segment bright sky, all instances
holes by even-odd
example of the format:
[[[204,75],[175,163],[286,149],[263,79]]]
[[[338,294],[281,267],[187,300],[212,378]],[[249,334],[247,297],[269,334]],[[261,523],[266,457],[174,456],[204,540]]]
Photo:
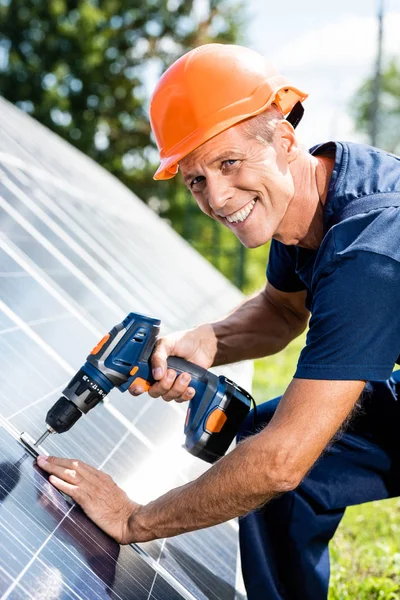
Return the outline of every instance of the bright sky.
[[[286,77],[302,90],[309,93],[309,97],[305,102],[305,114],[298,130],[301,139],[307,146],[330,139],[338,139],[354,141],[367,141],[354,133],[349,108],[352,95],[364,78],[374,71],[377,42],[377,21],[376,16],[378,0],[335,0],[328,2],[317,0],[286,0],[282,2],[267,0],[249,0],[248,9],[251,19],[248,31],[248,45],[273,61]],[[400,58],[400,0],[385,0],[384,43],[384,60],[394,55]]]

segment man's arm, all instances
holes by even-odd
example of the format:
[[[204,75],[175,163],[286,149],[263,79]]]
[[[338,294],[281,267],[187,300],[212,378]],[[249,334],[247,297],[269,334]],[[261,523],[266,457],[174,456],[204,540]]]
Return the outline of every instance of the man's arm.
[[[294,339],[303,332],[307,325],[310,312],[305,308],[306,291],[287,293],[278,290],[268,283],[261,292],[246,300],[227,317],[212,324],[217,343],[217,351],[214,359],[213,366],[222,365],[242,360],[264,357],[274,354],[282,350]]]
[[[212,324],[204,324],[185,332],[179,332],[160,338],[152,355],[153,376],[156,380],[147,393],[153,397],[161,396],[166,400],[188,401],[193,396],[194,390],[190,387],[190,379],[185,373],[176,378],[176,372],[167,369],[167,356],[179,356],[207,369],[211,367],[275,354],[284,348],[306,328],[310,314],[305,305],[306,291],[289,293],[281,292],[268,283],[264,290],[245,301],[226,317]],[[134,396],[144,392],[143,388],[134,387],[129,390]]]
[[[323,381],[294,379],[287,389],[271,422],[265,429],[241,443],[229,454],[218,462],[199,478],[181,487],[172,490],[149,504],[142,506],[130,501],[126,496],[107,475],[82,463],[66,459],[51,458],[44,462],[38,460],[39,467],[54,475],[49,479],[57,488],[71,496],[83,509],[92,520],[121,543],[142,542],[157,538],[166,537],[214,525],[246,513],[264,504],[277,495],[295,488],[310,469],[350,412],[363,389],[365,381]]]

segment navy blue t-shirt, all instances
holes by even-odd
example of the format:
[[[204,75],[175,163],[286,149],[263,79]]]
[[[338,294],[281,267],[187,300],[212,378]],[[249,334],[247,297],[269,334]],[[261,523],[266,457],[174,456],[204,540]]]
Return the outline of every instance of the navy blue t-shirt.
[[[277,289],[286,292],[307,290],[307,308],[312,312],[306,344],[300,355],[295,377],[308,379],[365,380],[375,381],[388,379],[400,352],[400,158],[368,146],[339,142],[330,142],[311,149],[313,155],[335,156],[335,163],[324,208],[324,221],[325,235],[319,248],[314,251],[291,246],[272,240],[267,275],[269,282]]]

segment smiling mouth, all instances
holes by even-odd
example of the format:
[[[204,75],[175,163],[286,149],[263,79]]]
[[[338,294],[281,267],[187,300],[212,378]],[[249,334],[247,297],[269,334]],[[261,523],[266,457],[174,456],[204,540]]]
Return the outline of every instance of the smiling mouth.
[[[245,221],[248,217],[252,211],[256,203],[256,199],[253,199],[250,203],[240,210],[224,218],[230,223],[237,223]]]

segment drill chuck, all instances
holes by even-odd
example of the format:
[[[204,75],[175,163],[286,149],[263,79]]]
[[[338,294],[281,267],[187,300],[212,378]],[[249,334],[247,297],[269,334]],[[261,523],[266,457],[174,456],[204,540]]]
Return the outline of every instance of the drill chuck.
[[[62,396],[50,409],[47,414],[46,419],[47,426],[58,433],[63,433],[69,430],[77,421],[81,417],[82,413],[73,402]]]
[[[63,391],[63,395],[49,410],[46,417],[46,424],[53,430],[58,433],[62,433],[69,430],[84,413],[86,413],[103,400],[110,390],[112,385],[108,380],[99,373],[94,373],[97,375],[96,380],[90,372],[91,368],[89,364],[87,368],[81,368]]]

